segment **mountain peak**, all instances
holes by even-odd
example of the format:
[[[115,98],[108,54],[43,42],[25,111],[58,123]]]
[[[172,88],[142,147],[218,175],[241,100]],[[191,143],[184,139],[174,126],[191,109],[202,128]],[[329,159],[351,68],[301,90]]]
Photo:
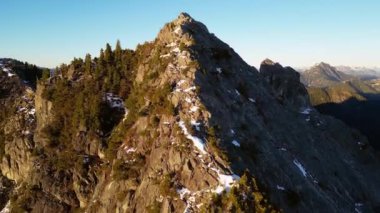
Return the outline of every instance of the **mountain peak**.
[[[329,64],[330,63],[323,62],[321,62],[316,64],[312,67],[330,68],[332,68],[334,67]]]
[[[189,14],[185,12],[181,12],[178,16],[176,20],[176,21],[180,23],[193,22],[194,20]]]
[[[191,44],[193,39],[202,40],[206,39],[210,34],[207,28],[203,23],[199,22],[194,19],[188,14],[183,12],[179,14],[177,18],[170,22],[165,25],[160,31],[158,35],[158,39],[164,43],[170,44],[171,43],[179,40],[186,44]]]
[[[304,83],[310,86],[321,87],[329,86],[338,82],[340,82],[352,79],[355,77],[346,74],[337,70],[336,67],[332,66],[329,64],[324,62],[320,62],[319,64],[314,65],[314,66],[307,70],[302,74]]]
[[[275,62],[274,62],[270,59],[267,58],[261,62],[261,65],[275,65]]]

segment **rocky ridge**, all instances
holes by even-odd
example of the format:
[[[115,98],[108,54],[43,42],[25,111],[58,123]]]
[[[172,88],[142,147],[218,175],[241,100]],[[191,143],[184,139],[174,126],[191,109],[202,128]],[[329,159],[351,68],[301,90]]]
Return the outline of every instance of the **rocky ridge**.
[[[309,105],[307,92],[299,80],[300,76],[292,69],[267,60],[262,63],[260,72],[246,63],[226,44],[210,33],[204,25],[183,12],[175,21],[165,25],[155,40],[136,50],[136,54],[143,54],[134,71],[133,87],[126,103],[118,102],[118,106],[126,106],[127,110],[114,112],[120,115],[109,137],[120,138],[110,158],[103,144],[106,136],[102,134],[92,136],[85,127],[81,128],[73,138],[78,145],[77,151],[61,149],[71,155],[80,155],[83,167],[60,170],[47,163],[48,154],[39,153],[50,142],[43,130],[53,121],[55,105],[43,94],[55,82],[54,78],[37,86],[35,101],[37,124],[33,140],[34,145],[19,147],[16,154],[5,148],[5,153],[14,163],[8,168],[3,156],[2,173],[10,179],[15,180],[19,188],[13,192],[23,197],[32,192],[38,196],[29,199],[27,209],[36,212],[47,211],[65,212],[77,210],[88,212],[141,212],[154,211],[169,212],[234,211],[243,210],[248,211],[281,210],[287,212],[297,211],[338,212],[376,212],[380,206],[379,183],[379,159],[375,156],[371,147],[366,145],[366,139],[337,120],[321,115]],[[9,208],[24,207],[20,199],[14,199]],[[70,79],[70,84],[79,84],[83,78]],[[6,139],[6,146],[13,147],[17,142]],[[118,97],[105,94],[106,99]],[[30,169],[19,168],[22,163]],[[108,149],[113,145],[108,141]]]

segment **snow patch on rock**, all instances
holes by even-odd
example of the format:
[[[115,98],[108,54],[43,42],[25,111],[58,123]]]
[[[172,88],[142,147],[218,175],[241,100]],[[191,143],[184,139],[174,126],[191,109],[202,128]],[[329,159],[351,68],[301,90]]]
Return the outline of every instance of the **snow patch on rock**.
[[[111,108],[116,108],[125,110],[124,109],[124,104],[123,100],[119,97],[115,95],[112,93],[106,93],[104,98],[103,98]]]
[[[179,25],[174,31],[175,34],[179,35],[182,31],[181,27]]]
[[[305,178],[307,175],[306,169],[304,168],[300,162],[296,159],[294,159],[293,162],[300,171]]]
[[[181,121],[178,123],[183,132],[187,139],[191,140],[196,148],[200,151],[201,151],[202,154],[206,154],[205,147],[205,145],[203,141],[199,138],[195,136],[190,135],[188,131],[184,122],[182,121]]]
[[[219,194],[223,192],[223,191],[227,191],[228,192],[235,184],[240,178],[240,177],[234,174],[229,175],[225,174],[222,174],[220,170],[215,168],[210,168],[213,170],[217,173],[218,177],[219,185],[212,191],[215,193]]]
[[[191,120],[191,125],[195,126],[196,130],[199,131],[200,131],[200,127],[201,123],[199,122],[194,121],[196,120]]]
[[[197,106],[193,106],[190,108],[190,112],[195,112],[200,108]]]
[[[312,110],[310,107],[305,107],[307,108],[302,108],[300,111],[301,114],[309,115]]]
[[[10,201],[8,201],[6,205],[0,212],[1,213],[10,213]]]
[[[190,87],[184,90],[184,92],[189,92],[197,89],[195,88],[197,87],[193,86],[191,87]]]
[[[124,147],[124,151],[128,154],[131,153],[136,152],[136,148],[130,147],[131,148],[127,147]]]
[[[177,189],[177,192],[180,197],[181,200],[183,200],[186,195],[191,193],[190,190],[184,187],[183,188]]]
[[[239,147],[240,147],[240,143],[238,141],[234,140],[233,139],[232,143],[234,146]]]

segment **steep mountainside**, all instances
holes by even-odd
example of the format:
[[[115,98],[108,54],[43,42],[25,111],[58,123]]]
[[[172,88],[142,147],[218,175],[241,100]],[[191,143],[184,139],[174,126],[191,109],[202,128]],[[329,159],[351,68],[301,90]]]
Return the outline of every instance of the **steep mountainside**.
[[[380,149],[380,135],[378,127],[380,126],[380,113],[379,109],[380,103],[380,91],[376,89],[376,82],[374,79],[371,83],[358,80],[350,81],[337,84],[324,88],[311,87],[307,88],[311,103],[318,110],[322,113],[333,116],[343,121],[350,126],[359,130],[365,135],[367,136],[372,146],[378,150]]]
[[[121,50],[119,43],[113,51],[109,45],[97,58],[76,59],[69,65],[60,66],[54,77],[39,82],[35,95],[36,127],[29,132],[35,135],[29,145],[17,145],[22,135],[12,134],[15,139],[6,137],[3,141],[6,147],[0,167],[4,176],[15,181],[15,188],[10,187],[10,198],[6,208],[15,211],[48,212],[221,212],[264,212],[268,211],[301,212],[378,212],[380,207],[380,161],[364,137],[337,120],[320,114],[311,107],[306,90],[299,80],[300,75],[291,68],[266,60],[261,65],[260,72],[243,61],[230,47],[208,31],[207,27],[184,13],[163,27],[154,41],[145,43],[134,50]],[[4,126],[17,127],[9,120]]]
[[[301,81],[307,86],[312,87],[325,87],[333,85],[337,83],[341,83],[341,82],[355,79],[355,77],[342,72],[337,70],[336,68],[326,63],[320,62],[322,63],[320,63],[301,73],[302,75]]]
[[[27,174],[30,169],[28,161],[30,160],[31,154],[31,149],[33,146],[33,131],[36,124],[35,120],[34,97],[34,93],[32,89],[22,82],[22,80],[9,69],[4,72],[0,72],[0,127],[0,156],[1,160],[0,169],[2,173],[0,176],[0,208],[2,209],[9,199],[12,190],[15,184],[28,179]]]
[[[364,101],[369,100],[375,98],[380,92],[367,83],[360,80],[352,80],[354,81],[349,81],[332,85],[328,87],[323,88],[315,87],[309,87],[307,88],[310,98],[312,105],[318,105],[328,103],[341,103],[350,99],[354,99],[360,101]]]
[[[380,90],[377,89],[378,80],[365,81],[359,79],[354,79],[340,82],[336,82],[330,85],[325,84],[325,87],[308,87],[307,89],[310,99],[311,104],[322,113],[333,116],[343,121],[350,126],[359,130],[367,137],[374,148],[379,149],[380,147],[380,135],[378,128],[380,125],[380,114],[379,110],[380,102]]]

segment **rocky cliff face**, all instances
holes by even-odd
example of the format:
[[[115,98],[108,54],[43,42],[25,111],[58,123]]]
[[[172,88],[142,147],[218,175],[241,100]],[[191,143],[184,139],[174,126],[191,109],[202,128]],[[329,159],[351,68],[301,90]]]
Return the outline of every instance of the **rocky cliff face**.
[[[116,116],[112,121],[110,132],[88,129],[84,123],[69,137],[74,147],[56,145],[51,148],[51,138],[45,133],[57,114],[58,106],[48,100],[47,90],[55,84],[54,78],[38,85],[35,100],[37,124],[32,148],[20,147],[17,152],[3,157],[2,173],[17,183],[18,189],[12,191],[16,195],[7,206],[11,209],[24,209],[36,212],[67,212],[77,210],[88,212],[152,212],[253,211],[348,212],[361,211],[376,212],[380,205],[380,162],[363,137],[338,121],[320,114],[310,107],[306,90],[299,81],[299,75],[294,70],[266,60],[258,71],[246,63],[226,44],[221,41],[201,23],[196,21],[187,14],[181,14],[176,20],[165,25],[154,41],[138,47],[134,54],[136,61],[133,71],[132,87],[125,103],[113,94],[105,93],[102,99]],[[71,168],[53,161],[55,155],[62,157],[63,153],[78,161]],[[75,79],[70,79],[66,85],[72,89],[87,79],[79,74]],[[13,160],[30,166],[18,175],[6,175],[19,170],[19,166],[7,163]],[[13,142],[6,140],[9,147]],[[34,154],[32,158],[25,152]]]
[[[0,156],[1,158],[0,169],[2,173],[0,176],[1,181],[1,190],[0,194],[2,198],[0,204],[2,209],[10,197],[10,194],[15,184],[22,184],[24,180],[28,179],[28,175],[32,169],[31,158],[32,160],[32,151],[34,147],[33,136],[35,125],[34,93],[31,88],[22,83],[20,79],[17,76],[2,72],[4,73],[0,73],[0,103],[1,107],[0,116],[0,123],[1,127],[0,134]]]
[[[268,59],[265,59],[261,65],[260,69],[260,73],[266,82],[272,86],[275,95],[278,101],[282,103],[285,102],[292,106],[294,108],[307,107],[309,106],[309,102],[308,98],[307,91],[300,81],[300,74],[293,69],[289,67],[283,67],[279,64],[275,63]]]

